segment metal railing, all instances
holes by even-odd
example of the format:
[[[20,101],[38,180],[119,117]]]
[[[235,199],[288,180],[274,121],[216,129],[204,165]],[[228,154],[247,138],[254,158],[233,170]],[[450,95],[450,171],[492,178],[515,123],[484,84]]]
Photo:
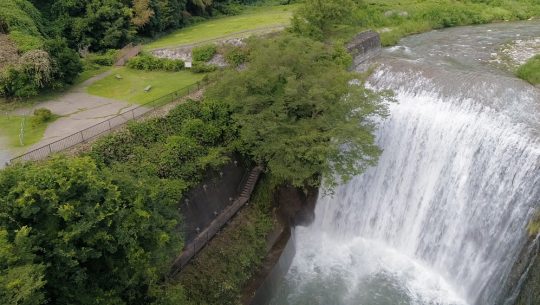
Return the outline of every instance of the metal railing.
[[[78,144],[86,142],[94,138],[111,131],[131,121],[149,113],[157,109],[162,106],[187,95],[200,89],[204,82],[197,82],[197,83],[184,87],[178,90],[165,95],[147,103],[143,104],[114,116],[106,120],[63,138],[30,151],[26,153],[11,159],[10,163],[25,161],[40,160],[48,157],[51,153],[59,152],[72,147]]]
[[[264,168],[257,166],[250,171],[248,177],[243,186],[241,194],[232,204],[221,213],[190,243],[186,245],[178,257],[173,262],[171,269],[170,277],[173,277],[181,271],[189,262],[232,218],[249,200],[257,182]]]

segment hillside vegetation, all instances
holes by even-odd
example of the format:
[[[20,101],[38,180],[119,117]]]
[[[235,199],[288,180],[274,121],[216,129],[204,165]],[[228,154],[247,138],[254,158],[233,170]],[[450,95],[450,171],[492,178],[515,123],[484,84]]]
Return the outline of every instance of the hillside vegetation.
[[[0,5],[0,41],[7,42],[0,44],[0,55],[9,54],[8,60],[0,59],[0,96],[10,99],[15,99],[35,96],[46,89],[57,89],[73,83],[84,68],[81,56],[85,56],[90,52],[103,53],[110,49],[123,48],[127,43],[142,41],[191,24],[206,18],[227,14],[235,14],[241,11],[241,4],[253,4],[257,0],[136,0],[132,1],[114,0],[91,0],[87,1],[77,0],[1,0]]]
[[[84,155],[75,157],[60,155],[42,161],[11,165],[0,173],[0,304],[15,305],[237,305],[242,288],[261,262],[265,249],[265,239],[271,226],[273,188],[282,184],[301,188],[325,186],[330,190],[376,164],[381,152],[375,141],[376,125],[385,118],[393,96],[387,92],[375,92],[365,87],[365,76],[348,70],[353,60],[339,40],[365,26],[392,27],[400,35],[407,33],[414,22],[424,20],[430,26],[451,26],[475,21],[473,9],[500,9],[514,12],[528,8],[519,18],[526,18],[539,7],[528,1],[378,1],[358,3],[352,0],[306,0],[304,6],[295,14],[289,30],[266,37],[248,39],[242,48],[228,50],[226,56],[235,64],[218,72],[201,101],[189,101],[171,110],[167,116],[131,123],[126,128],[98,139]],[[21,51],[21,57],[39,59],[38,63],[77,63],[70,55],[120,46],[123,42],[187,23],[194,15],[207,16],[235,8],[227,1],[147,0],[133,1],[99,0],[78,1],[73,0],[34,1],[45,21],[34,20],[43,41],[43,49]],[[170,264],[183,248],[183,236],[177,231],[183,221],[178,209],[187,191],[203,181],[206,172],[220,169],[233,153],[239,153],[247,162],[264,165],[266,178],[259,186],[251,206],[226,228],[179,278],[168,278]],[[28,59],[8,69],[41,85],[51,81],[53,72]],[[167,77],[144,62],[149,61],[163,68],[165,63],[140,57],[132,65],[158,77]],[[410,13],[386,13],[393,7],[401,7],[411,3]],[[198,50],[200,59],[207,58],[216,51],[207,46]],[[18,5],[17,12],[24,12],[29,1],[7,0]],[[110,62],[110,57],[104,54],[93,59],[97,62]],[[8,36],[12,33],[4,22],[2,29]],[[138,75],[125,78],[135,82]],[[461,20],[462,13],[472,18]],[[102,83],[102,91],[110,90]]]

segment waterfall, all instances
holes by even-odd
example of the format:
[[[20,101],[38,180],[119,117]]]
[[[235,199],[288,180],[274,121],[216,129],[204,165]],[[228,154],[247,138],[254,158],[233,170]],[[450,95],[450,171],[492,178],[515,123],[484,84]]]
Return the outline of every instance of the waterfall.
[[[535,117],[511,117],[512,109],[495,109],[502,92],[485,90],[477,99],[465,98],[473,93],[448,95],[432,70],[429,78],[413,71],[382,67],[373,77],[372,86],[376,88],[392,88],[399,102],[390,106],[390,117],[381,123],[377,136],[379,146],[384,150],[377,166],[337,188],[332,196],[321,195],[318,202],[315,221],[310,227],[297,229],[297,254],[285,288],[272,304],[348,304],[373,305],[420,304],[493,305],[524,241],[527,222],[539,197],[540,181],[539,168],[540,144],[530,124]],[[514,92],[513,99],[523,103],[534,101],[526,91],[521,98]],[[477,88],[490,83],[478,77],[475,81]]]
[[[524,246],[527,238],[526,227],[535,209],[540,203],[540,91],[496,66],[501,46],[516,39],[528,41],[540,36],[539,22],[521,22],[446,29],[408,37],[397,46],[383,50],[368,84],[375,90],[392,89],[398,102],[390,105],[390,116],[381,122],[376,135],[378,144],[384,150],[377,165],[337,188],[332,196],[321,196],[318,200],[313,225],[295,229],[296,254],[288,274],[270,303],[277,305],[494,305],[504,300],[502,294],[511,269]]]

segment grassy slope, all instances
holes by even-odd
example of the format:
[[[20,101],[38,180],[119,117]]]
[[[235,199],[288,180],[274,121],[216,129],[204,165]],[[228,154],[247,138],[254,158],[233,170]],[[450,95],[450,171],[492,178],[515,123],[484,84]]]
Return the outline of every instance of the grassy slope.
[[[499,4],[482,3],[478,1],[430,0],[365,0],[362,8],[357,11],[353,25],[338,27],[331,35],[334,40],[347,40],[360,31],[368,29],[374,29],[380,32],[383,45],[387,46],[396,44],[399,39],[407,35],[428,31],[434,29],[463,25],[480,24],[506,20],[523,20],[540,15],[540,4],[531,0],[503,0],[493,2]]]
[[[249,30],[254,30],[269,27],[283,25],[288,25],[293,12],[299,5],[284,5],[282,6],[265,6],[249,8],[245,10],[242,14],[235,16],[224,17],[203,22],[174,32],[146,45],[144,49],[154,49],[195,43],[207,40],[218,38],[239,32]]]
[[[534,85],[540,84],[540,53],[519,67],[516,72],[517,76],[525,80]]]
[[[160,97],[195,83],[203,78],[204,74],[195,74],[188,71],[172,72],[150,71],[143,71],[130,69],[125,67],[115,69],[112,74],[96,82],[87,88],[88,93],[113,99],[126,101],[132,103],[141,104],[152,101]],[[144,92],[144,88],[149,85],[153,86],[150,92]],[[116,79],[115,75],[120,75],[123,79]]]

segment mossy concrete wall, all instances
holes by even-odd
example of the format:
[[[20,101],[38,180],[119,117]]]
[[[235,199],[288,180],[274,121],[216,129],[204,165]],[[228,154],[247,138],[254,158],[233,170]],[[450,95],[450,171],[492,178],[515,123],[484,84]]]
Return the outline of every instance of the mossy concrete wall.
[[[378,33],[371,31],[367,31],[358,34],[347,44],[347,48],[348,52],[352,55],[353,59],[353,68],[361,64],[365,61],[373,57],[378,55],[382,49],[380,36]]]

